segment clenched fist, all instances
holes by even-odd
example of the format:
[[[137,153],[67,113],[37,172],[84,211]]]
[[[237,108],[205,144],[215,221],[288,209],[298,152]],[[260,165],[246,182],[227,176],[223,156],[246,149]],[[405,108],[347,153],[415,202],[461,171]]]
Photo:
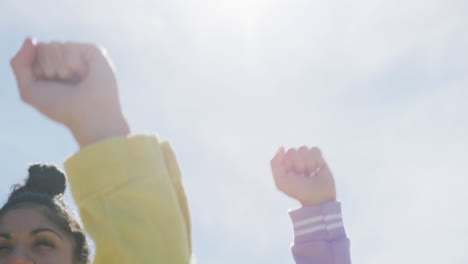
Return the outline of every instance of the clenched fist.
[[[328,201],[332,201],[336,200],[336,192],[333,177],[327,165],[324,160],[320,151],[317,147],[309,148],[303,146],[298,149],[292,148],[285,152],[282,147],[271,161],[272,171],[277,188],[289,196],[296,199],[301,202],[303,206],[308,206],[317,205]]]
[[[119,99],[116,79],[109,60],[101,49],[93,45],[76,43],[60,43],[56,42],[35,44],[31,39],[26,39],[23,45],[17,54],[11,61],[11,65],[15,74],[21,99],[31,105],[49,118],[67,126],[72,132],[81,147],[109,137],[125,135],[129,133],[129,129],[121,110]]]

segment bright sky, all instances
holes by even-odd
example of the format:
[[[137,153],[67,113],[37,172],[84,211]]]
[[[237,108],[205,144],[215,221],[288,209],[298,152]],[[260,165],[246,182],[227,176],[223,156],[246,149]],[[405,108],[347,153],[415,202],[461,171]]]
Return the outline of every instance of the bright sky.
[[[275,190],[268,162],[279,146],[319,145],[335,174],[339,199],[342,203],[345,226],[351,241],[353,263],[370,264],[403,263],[468,263],[468,215],[464,202],[468,200],[466,187],[468,172],[468,119],[468,33],[467,2],[454,0],[334,1],[244,0],[99,1],[1,0],[0,5],[0,118],[3,122],[0,137],[2,169],[1,200],[6,199],[9,186],[25,177],[28,162],[60,163],[78,148],[65,128],[50,122],[20,101],[8,62],[27,36],[35,36],[41,41],[81,41],[98,43],[106,47],[114,60],[120,85],[122,103],[134,133],[155,133],[170,141],[177,152],[190,202],[193,226],[194,248],[198,263],[214,264],[261,263],[293,263],[289,248],[292,238],[292,227],[286,211],[299,205]]]

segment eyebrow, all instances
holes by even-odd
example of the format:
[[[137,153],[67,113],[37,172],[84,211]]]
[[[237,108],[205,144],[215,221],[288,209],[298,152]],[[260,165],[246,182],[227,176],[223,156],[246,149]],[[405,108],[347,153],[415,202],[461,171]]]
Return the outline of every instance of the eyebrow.
[[[41,232],[51,232],[58,236],[59,238],[63,239],[63,237],[57,232],[51,229],[47,228],[39,228],[32,230],[30,233],[31,235],[35,235]],[[0,238],[2,236],[1,232],[0,234]]]

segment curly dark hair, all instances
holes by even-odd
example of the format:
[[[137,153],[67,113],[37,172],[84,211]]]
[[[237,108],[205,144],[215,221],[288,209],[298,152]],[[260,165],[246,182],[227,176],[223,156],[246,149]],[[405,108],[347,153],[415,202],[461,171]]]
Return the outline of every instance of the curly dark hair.
[[[69,210],[66,205],[64,197],[64,193],[66,188],[66,177],[59,169],[52,165],[34,164],[29,167],[29,174],[28,178],[24,184],[17,184],[12,186],[12,191],[7,201],[0,210],[0,217],[3,217],[8,211],[25,206],[34,206],[38,205],[46,208],[43,212],[46,217],[58,226],[74,240],[75,246],[73,254],[74,258],[74,263],[79,264],[86,264],[90,263],[89,256],[89,248],[86,236],[83,228],[79,222]]]

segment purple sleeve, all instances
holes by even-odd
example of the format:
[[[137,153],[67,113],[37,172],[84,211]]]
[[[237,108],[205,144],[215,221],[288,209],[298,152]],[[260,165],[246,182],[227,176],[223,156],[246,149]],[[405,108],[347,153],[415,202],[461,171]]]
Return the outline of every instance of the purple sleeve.
[[[341,206],[339,202],[329,202],[314,206],[304,207],[290,212],[290,216],[292,220],[294,228],[294,243],[292,246],[292,251],[296,264],[350,264],[350,243],[346,235],[343,224],[341,213]]]

